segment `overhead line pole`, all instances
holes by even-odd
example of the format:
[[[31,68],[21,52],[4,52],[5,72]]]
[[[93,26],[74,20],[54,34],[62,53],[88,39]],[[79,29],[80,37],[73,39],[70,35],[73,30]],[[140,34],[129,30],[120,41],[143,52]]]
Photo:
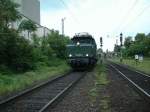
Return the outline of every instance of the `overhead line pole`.
[[[65,18],[63,18],[61,19],[62,23],[62,34],[64,37],[64,22]]]

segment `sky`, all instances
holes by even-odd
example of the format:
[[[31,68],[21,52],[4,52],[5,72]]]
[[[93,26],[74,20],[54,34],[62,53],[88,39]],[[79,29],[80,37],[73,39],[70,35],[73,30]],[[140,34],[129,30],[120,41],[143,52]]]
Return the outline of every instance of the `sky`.
[[[65,35],[72,37],[76,33],[83,32],[87,32],[91,34],[95,39],[97,43],[98,48],[100,47],[100,43],[99,41],[101,36],[103,39],[103,49],[105,52],[108,48],[109,51],[113,51],[114,47],[114,45],[118,40],[118,45],[119,43],[120,45],[119,38],[121,31],[123,35],[123,39],[127,37],[128,36],[133,36],[133,37],[138,33],[143,33],[147,34],[150,33],[150,0],[40,0],[41,6],[41,25],[48,27],[49,29],[53,29],[58,30],[61,34],[61,19],[65,17],[64,25],[65,23],[65,27],[64,29]]]

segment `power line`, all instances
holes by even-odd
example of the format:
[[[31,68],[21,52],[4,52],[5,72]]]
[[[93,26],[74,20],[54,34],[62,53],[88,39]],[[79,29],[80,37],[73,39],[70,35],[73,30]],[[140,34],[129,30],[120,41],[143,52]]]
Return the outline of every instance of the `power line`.
[[[135,0],[131,7],[130,7],[126,13],[123,17],[123,18],[118,26],[113,32],[115,32],[119,29],[121,29],[121,27],[124,22],[124,21],[129,20],[127,18],[129,17],[129,13],[130,15],[132,11],[137,4],[139,0]]]
[[[140,13],[131,21],[122,28],[122,30],[125,30],[129,24],[131,25],[132,24],[144,13],[146,9],[150,8],[150,4],[146,6],[146,8],[145,6],[141,12],[140,10]]]
[[[121,27],[124,22],[125,21],[129,19],[126,19],[127,18],[128,18],[130,13],[131,13],[135,6],[135,7],[138,1],[138,0],[135,0],[134,3],[132,5],[128,10],[126,13],[123,17],[119,25],[115,29],[113,32],[116,32],[117,30],[121,29]],[[126,19],[126,20],[125,19]]]
[[[68,11],[69,13],[76,23],[79,23],[78,19],[76,18],[68,6],[64,1],[65,0],[59,0]]]

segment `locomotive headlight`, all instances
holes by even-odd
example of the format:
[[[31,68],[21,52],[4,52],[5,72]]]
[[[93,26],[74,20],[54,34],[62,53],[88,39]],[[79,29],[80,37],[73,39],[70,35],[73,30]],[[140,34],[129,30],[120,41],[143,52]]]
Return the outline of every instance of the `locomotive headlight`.
[[[77,46],[81,45],[79,44],[81,43],[77,42]]]
[[[87,57],[90,55],[86,54]]]
[[[72,54],[69,54],[69,57],[72,57]]]

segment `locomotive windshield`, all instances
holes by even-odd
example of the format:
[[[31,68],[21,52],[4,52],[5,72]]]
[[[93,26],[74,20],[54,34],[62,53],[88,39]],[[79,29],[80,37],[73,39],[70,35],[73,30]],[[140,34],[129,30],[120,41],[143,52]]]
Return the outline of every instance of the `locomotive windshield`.
[[[91,38],[79,37],[81,38],[74,38],[72,39],[72,43],[78,43],[76,42],[82,43],[93,44],[94,42],[95,41]]]

